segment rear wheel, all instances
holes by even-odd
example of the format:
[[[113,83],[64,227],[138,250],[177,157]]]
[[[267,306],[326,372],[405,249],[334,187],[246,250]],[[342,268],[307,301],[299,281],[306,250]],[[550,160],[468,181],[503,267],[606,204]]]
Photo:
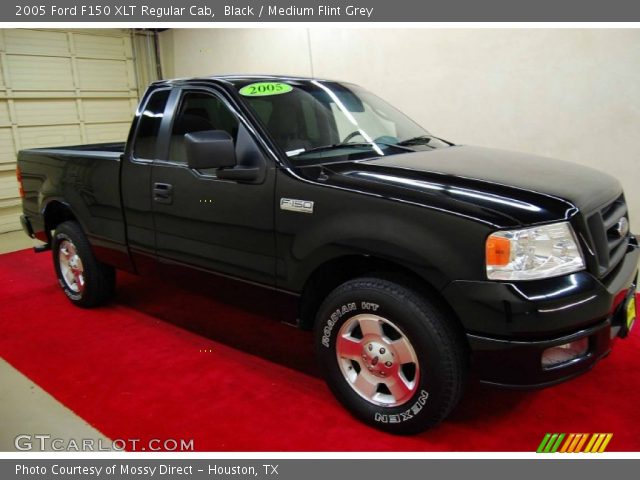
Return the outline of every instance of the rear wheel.
[[[60,285],[67,296],[74,304],[83,307],[93,307],[104,303],[112,297],[115,287],[115,272],[113,268],[98,262],[94,256],[87,239],[78,223],[74,221],[68,221],[59,224],[54,233],[52,245],[54,268]]]
[[[463,341],[444,311],[427,298],[399,284],[378,278],[361,278],[346,282],[331,293],[320,308],[316,322],[316,345],[319,359],[329,386],[338,399],[356,416],[369,424],[386,431],[401,434],[416,433],[436,424],[446,417],[456,405],[463,391],[466,373],[466,359]]]

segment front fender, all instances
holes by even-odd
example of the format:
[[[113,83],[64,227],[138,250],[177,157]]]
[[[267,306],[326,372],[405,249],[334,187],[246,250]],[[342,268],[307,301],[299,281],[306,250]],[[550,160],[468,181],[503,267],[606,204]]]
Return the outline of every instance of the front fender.
[[[289,282],[295,287],[302,286],[312,273],[323,264],[341,257],[358,255],[380,259],[397,264],[414,272],[427,281],[438,290],[442,290],[452,279],[472,277],[471,271],[479,266],[474,264],[482,261],[484,234],[468,235],[464,238],[457,238],[460,225],[452,218],[428,221],[418,219],[411,215],[381,215],[379,211],[364,212],[360,211],[328,216],[291,236],[289,246],[285,254],[288,258],[287,264],[294,268]],[[468,238],[479,238],[475,249],[480,251],[478,255],[468,255],[472,243]],[[466,229],[473,228],[467,225]]]

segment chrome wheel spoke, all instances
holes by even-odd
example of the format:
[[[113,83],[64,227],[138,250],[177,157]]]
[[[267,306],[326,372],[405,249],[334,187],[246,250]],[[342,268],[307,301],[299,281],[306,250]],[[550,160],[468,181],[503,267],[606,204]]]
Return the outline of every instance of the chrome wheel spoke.
[[[383,335],[381,322],[378,317],[365,315],[358,319],[358,323],[362,333],[365,337],[370,335],[375,336],[381,337]]]
[[[357,394],[373,404],[392,407],[406,403],[417,390],[420,367],[417,356],[409,340],[399,328],[386,318],[373,314],[367,313],[353,316],[345,321],[338,332],[335,349],[339,367],[345,379]],[[378,387],[382,384],[387,387],[378,392]],[[404,369],[404,365],[413,367]]]
[[[387,387],[397,402],[408,399],[408,398],[412,393],[414,389],[412,386],[408,385],[401,375],[397,374],[387,383],[385,383]]]
[[[75,279],[74,275],[72,271],[69,267],[65,267],[64,271],[63,276],[67,284],[70,286],[74,283]]]
[[[363,371],[357,376],[353,385],[361,395],[368,399],[370,399],[377,393],[377,389],[379,382],[372,378],[371,378]]]
[[[417,363],[417,359],[409,342],[405,337],[401,337],[401,338],[390,343],[390,345],[393,349],[396,355],[396,361],[400,364]]]
[[[336,349],[338,354],[341,358],[345,358],[355,360],[360,360],[362,353],[362,345],[360,340],[354,339],[350,337],[344,336],[338,336],[337,341]]]
[[[84,268],[83,267],[82,261],[77,252],[75,245],[70,240],[66,239],[61,242],[59,249],[58,260],[61,277],[68,288],[74,292],[80,293],[84,290],[85,286]]]
[[[76,270],[72,273],[74,273],[74,280],[76,285],[80,292],[84,290],[84,277],[82,272],[77,270]]]

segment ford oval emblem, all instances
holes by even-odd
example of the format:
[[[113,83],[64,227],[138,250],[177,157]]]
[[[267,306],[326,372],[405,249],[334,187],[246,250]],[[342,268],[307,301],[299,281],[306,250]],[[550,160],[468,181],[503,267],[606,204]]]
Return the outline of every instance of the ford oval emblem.
[[[619,237],[622,238],[626,236],[629,232],[629,223],[626,217],[621,217],[615,226],[615,230]]]

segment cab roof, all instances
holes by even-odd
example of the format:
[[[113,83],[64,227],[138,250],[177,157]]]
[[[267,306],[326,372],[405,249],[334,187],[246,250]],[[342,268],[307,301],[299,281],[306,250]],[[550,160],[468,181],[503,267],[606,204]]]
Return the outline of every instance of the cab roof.
[[[234,85],[239,84],[243,85],[247,83],[262,81],[288,81],[309,82],[313,81],[332,82],[337,82],[336,80],[314,77],[308,77],[288,75],[249,74],[228,74],[224,75],[219,75],[192,77],[188,77],[160,80],[152,83],[152,85],[164,85],[178,83],[182,83],[210,81]]]

